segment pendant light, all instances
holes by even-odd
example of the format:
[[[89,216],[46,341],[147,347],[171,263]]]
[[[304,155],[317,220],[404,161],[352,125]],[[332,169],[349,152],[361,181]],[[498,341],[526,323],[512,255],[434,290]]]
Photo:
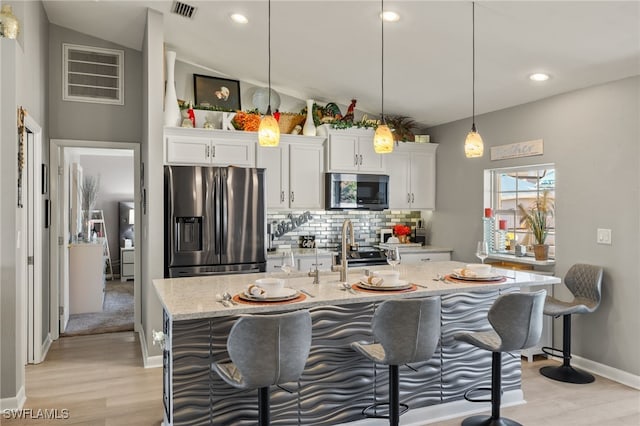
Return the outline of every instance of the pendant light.
[[[482,157],[483,155],[484,147],[482,138],[476,129],[475,120],[475,2],[472,2],[472,126],[471,131],[467,134],[464,145],[465,155],[468,158]]]
[[[17,18],[13,14],[11,5],[2,5],[0,12],[0,38],[16,39],[18,35],[20,27]]]
[[[271,107],[271,25],[271,0],[269,0],[268,3],[268,105],[266,113],[261,120],[258,131],[258,141],[260,146],[271,147],[275,147],[279,145],[280,133],[279,124],[272,114]]]
[[[381,120],[376,129],[373,143],[375,152],[380,154],[385,153],[391,153],[393,150],[394,142],[392,133],[386,123],[384,115],[384,19],[381,19],[381,65]],[[381,17],[384,10],[384,0],[381,0]]]

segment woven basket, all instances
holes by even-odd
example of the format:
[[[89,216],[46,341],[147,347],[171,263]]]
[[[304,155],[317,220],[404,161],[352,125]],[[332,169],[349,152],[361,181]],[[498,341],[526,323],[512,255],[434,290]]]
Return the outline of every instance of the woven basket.
[[[296,125],[301,125],[305,120],[306,116],[301,114],[285,113],[281,113],[280,117],[278,122],[281,134],[290,134]]]

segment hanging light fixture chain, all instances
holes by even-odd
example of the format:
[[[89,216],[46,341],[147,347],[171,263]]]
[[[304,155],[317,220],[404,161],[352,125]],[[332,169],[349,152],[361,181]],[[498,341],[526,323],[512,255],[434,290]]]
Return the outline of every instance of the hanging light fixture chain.
[[[475,132],[475,2],[472,2],[472,127]]]
[[[381,60],[381,121],[383,125],[385,123],[384,112],[384,20],[383,16],[384,12],[384,0],[381,0]]]
[[[267,115],[271,114],[271,103],[270,105],[271,97],[271,0],[269,0],[268,3],[268,106]]]

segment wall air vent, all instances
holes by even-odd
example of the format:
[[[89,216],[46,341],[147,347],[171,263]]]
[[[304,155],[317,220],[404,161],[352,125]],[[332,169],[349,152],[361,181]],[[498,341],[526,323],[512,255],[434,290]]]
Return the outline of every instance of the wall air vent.
[[[172,8],[172,12],[181,16],[191,19],[193,19],[195,13],[197,8],[188,4],[184,3],[180,1],[174,1]]]
[[[63,44],[63,100],[72,101],[124,105],[123,81],[124,61],[124,51],[68,44]]]

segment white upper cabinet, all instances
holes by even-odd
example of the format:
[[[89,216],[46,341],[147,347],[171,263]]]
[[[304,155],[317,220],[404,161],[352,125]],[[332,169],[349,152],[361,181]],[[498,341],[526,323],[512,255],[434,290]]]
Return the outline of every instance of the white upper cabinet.
[[[323,186],[324,164],[324,138],[294,135],[281,135],[279,147],[258,147],[257,166],[266,169],[267,195],[267,209],[322,209],[324,196]]]
[[[332,129],[328,128],[327,157],[327,171],[334,172],[382,173],[384,170],[383,155],[375,153],[373,146],[373,141],[374,131],[371,129],[360,129],[356,128],[344,129]]]
[[[435,180],[436,154],[437,144],[428,143],[424,144],[399,142],[393,152],[387,155],[385,162],[389,176],[389,209],[435,209]]]
[[[257,133],[253,132],[215,130],[205,129],[181,128],[166,127],[164,131],[165,145],[165,164],[224,166],[255,167],[256,159]]]

